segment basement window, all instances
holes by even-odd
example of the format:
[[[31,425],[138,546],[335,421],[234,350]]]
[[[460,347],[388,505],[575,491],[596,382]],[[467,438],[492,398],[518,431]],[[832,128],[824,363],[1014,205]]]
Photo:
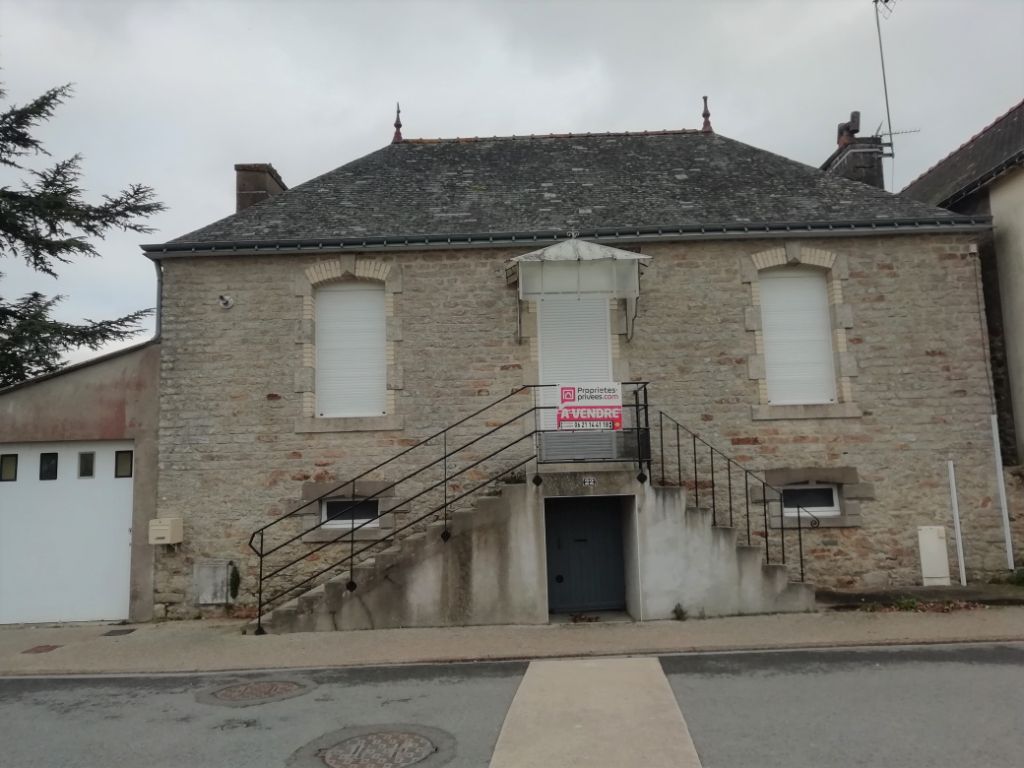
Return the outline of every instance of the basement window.
[[[40,453],[40,459],[39,480],[56,480],[58,476],[58,454],[55,452]]]
[[[15,482],[17,478],[18,454],[5,454],[0,456],[0,482]]]
[[[828,484],[808,482],[786,486],[782,490],[784,512],[787,517],[796,517],[800,510],[817,517],[834,517],[840,514],[838,486],[834,484]]]
[[[321,501],[322,527],[334,528],[375,527],[379,527],[379,500],[363,500],[336,498]]]

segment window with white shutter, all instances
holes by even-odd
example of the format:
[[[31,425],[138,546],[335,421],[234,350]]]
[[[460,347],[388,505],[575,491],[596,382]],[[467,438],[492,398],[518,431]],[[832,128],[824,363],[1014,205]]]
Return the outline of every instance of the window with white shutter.
[[[836,402],[835,365],[831,337],[831,327],[826,276],[822,270],[796,267],[783,267],[761,271],[759,278],[765,365],[769,405],[825,404]]]
[[[380,416],[386,412],[386,372],[385,292],[383,284],[374,282],[344,282],[325,285],[316,289],[315,297],[316,317],[315,339],[316,359],[316,414],[321,417]]]

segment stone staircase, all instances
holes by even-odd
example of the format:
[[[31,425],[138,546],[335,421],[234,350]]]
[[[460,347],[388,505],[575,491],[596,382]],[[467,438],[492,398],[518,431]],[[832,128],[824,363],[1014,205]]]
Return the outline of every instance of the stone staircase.
[[[541,487],[525,483],[497,484],[488,496],[481,493],[467,499],[468,507],[450,514],[447,527],[443,521],[429,522],[425,528],[381,546],[381,550],[344,572],[264,614],[263,629],[276,633],[410,627],[548,623],[544,491],[564,485],[568,474],[546,475]],[[646,620],[815,610],[813,586],[791,580],[786,565],[764,563],[764,547],[742,544],[735,528],[712,525],[711,511],[688,506],[684,489],[643,484],[631,476],[634,471],[618,473],[618,486],[627,486],[636,497],[632,571],[627,557],[627,590],[630,615]]]

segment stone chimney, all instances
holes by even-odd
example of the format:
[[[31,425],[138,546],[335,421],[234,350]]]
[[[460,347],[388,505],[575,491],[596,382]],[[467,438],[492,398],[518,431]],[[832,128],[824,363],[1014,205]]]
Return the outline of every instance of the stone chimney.
[[[856,135],[860,130],[860,111],[853,111],[848,122],[840,123],[837,130],[837,148],[819,169],[827,172],[884,189],[883,161],[885,145],[881,136],[860,137]]]
[[[236,164],[234,168],[236,173],[236,212],[276,195],[288,189],[278,173],[270,163],[252,163],[250,164]]]

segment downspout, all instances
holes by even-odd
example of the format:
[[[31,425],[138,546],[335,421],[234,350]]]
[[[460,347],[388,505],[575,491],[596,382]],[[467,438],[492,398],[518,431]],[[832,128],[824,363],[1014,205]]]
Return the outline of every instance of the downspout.
[[[971,243],[968,257],[973,264],[974,269],[979,325],[981,336],[991,410],[990,429],[992,436],[996,486],[1002,524],[1007,568],[1011,572],[1015,570],[1015,566],[1008,506],[1005,487],[1005,477],[1002,459],[1002,448],[999,433],[998,412],[992,368],[989,341],[989,334],[985,312],[984,294],[980,251],[976,243]]]
[[[162,266],[160,260],[152,260],[157,274],[157,298],[155,310],[155,325],[154,340],[160,341],[162,335],[162,297],[163,281]]]

